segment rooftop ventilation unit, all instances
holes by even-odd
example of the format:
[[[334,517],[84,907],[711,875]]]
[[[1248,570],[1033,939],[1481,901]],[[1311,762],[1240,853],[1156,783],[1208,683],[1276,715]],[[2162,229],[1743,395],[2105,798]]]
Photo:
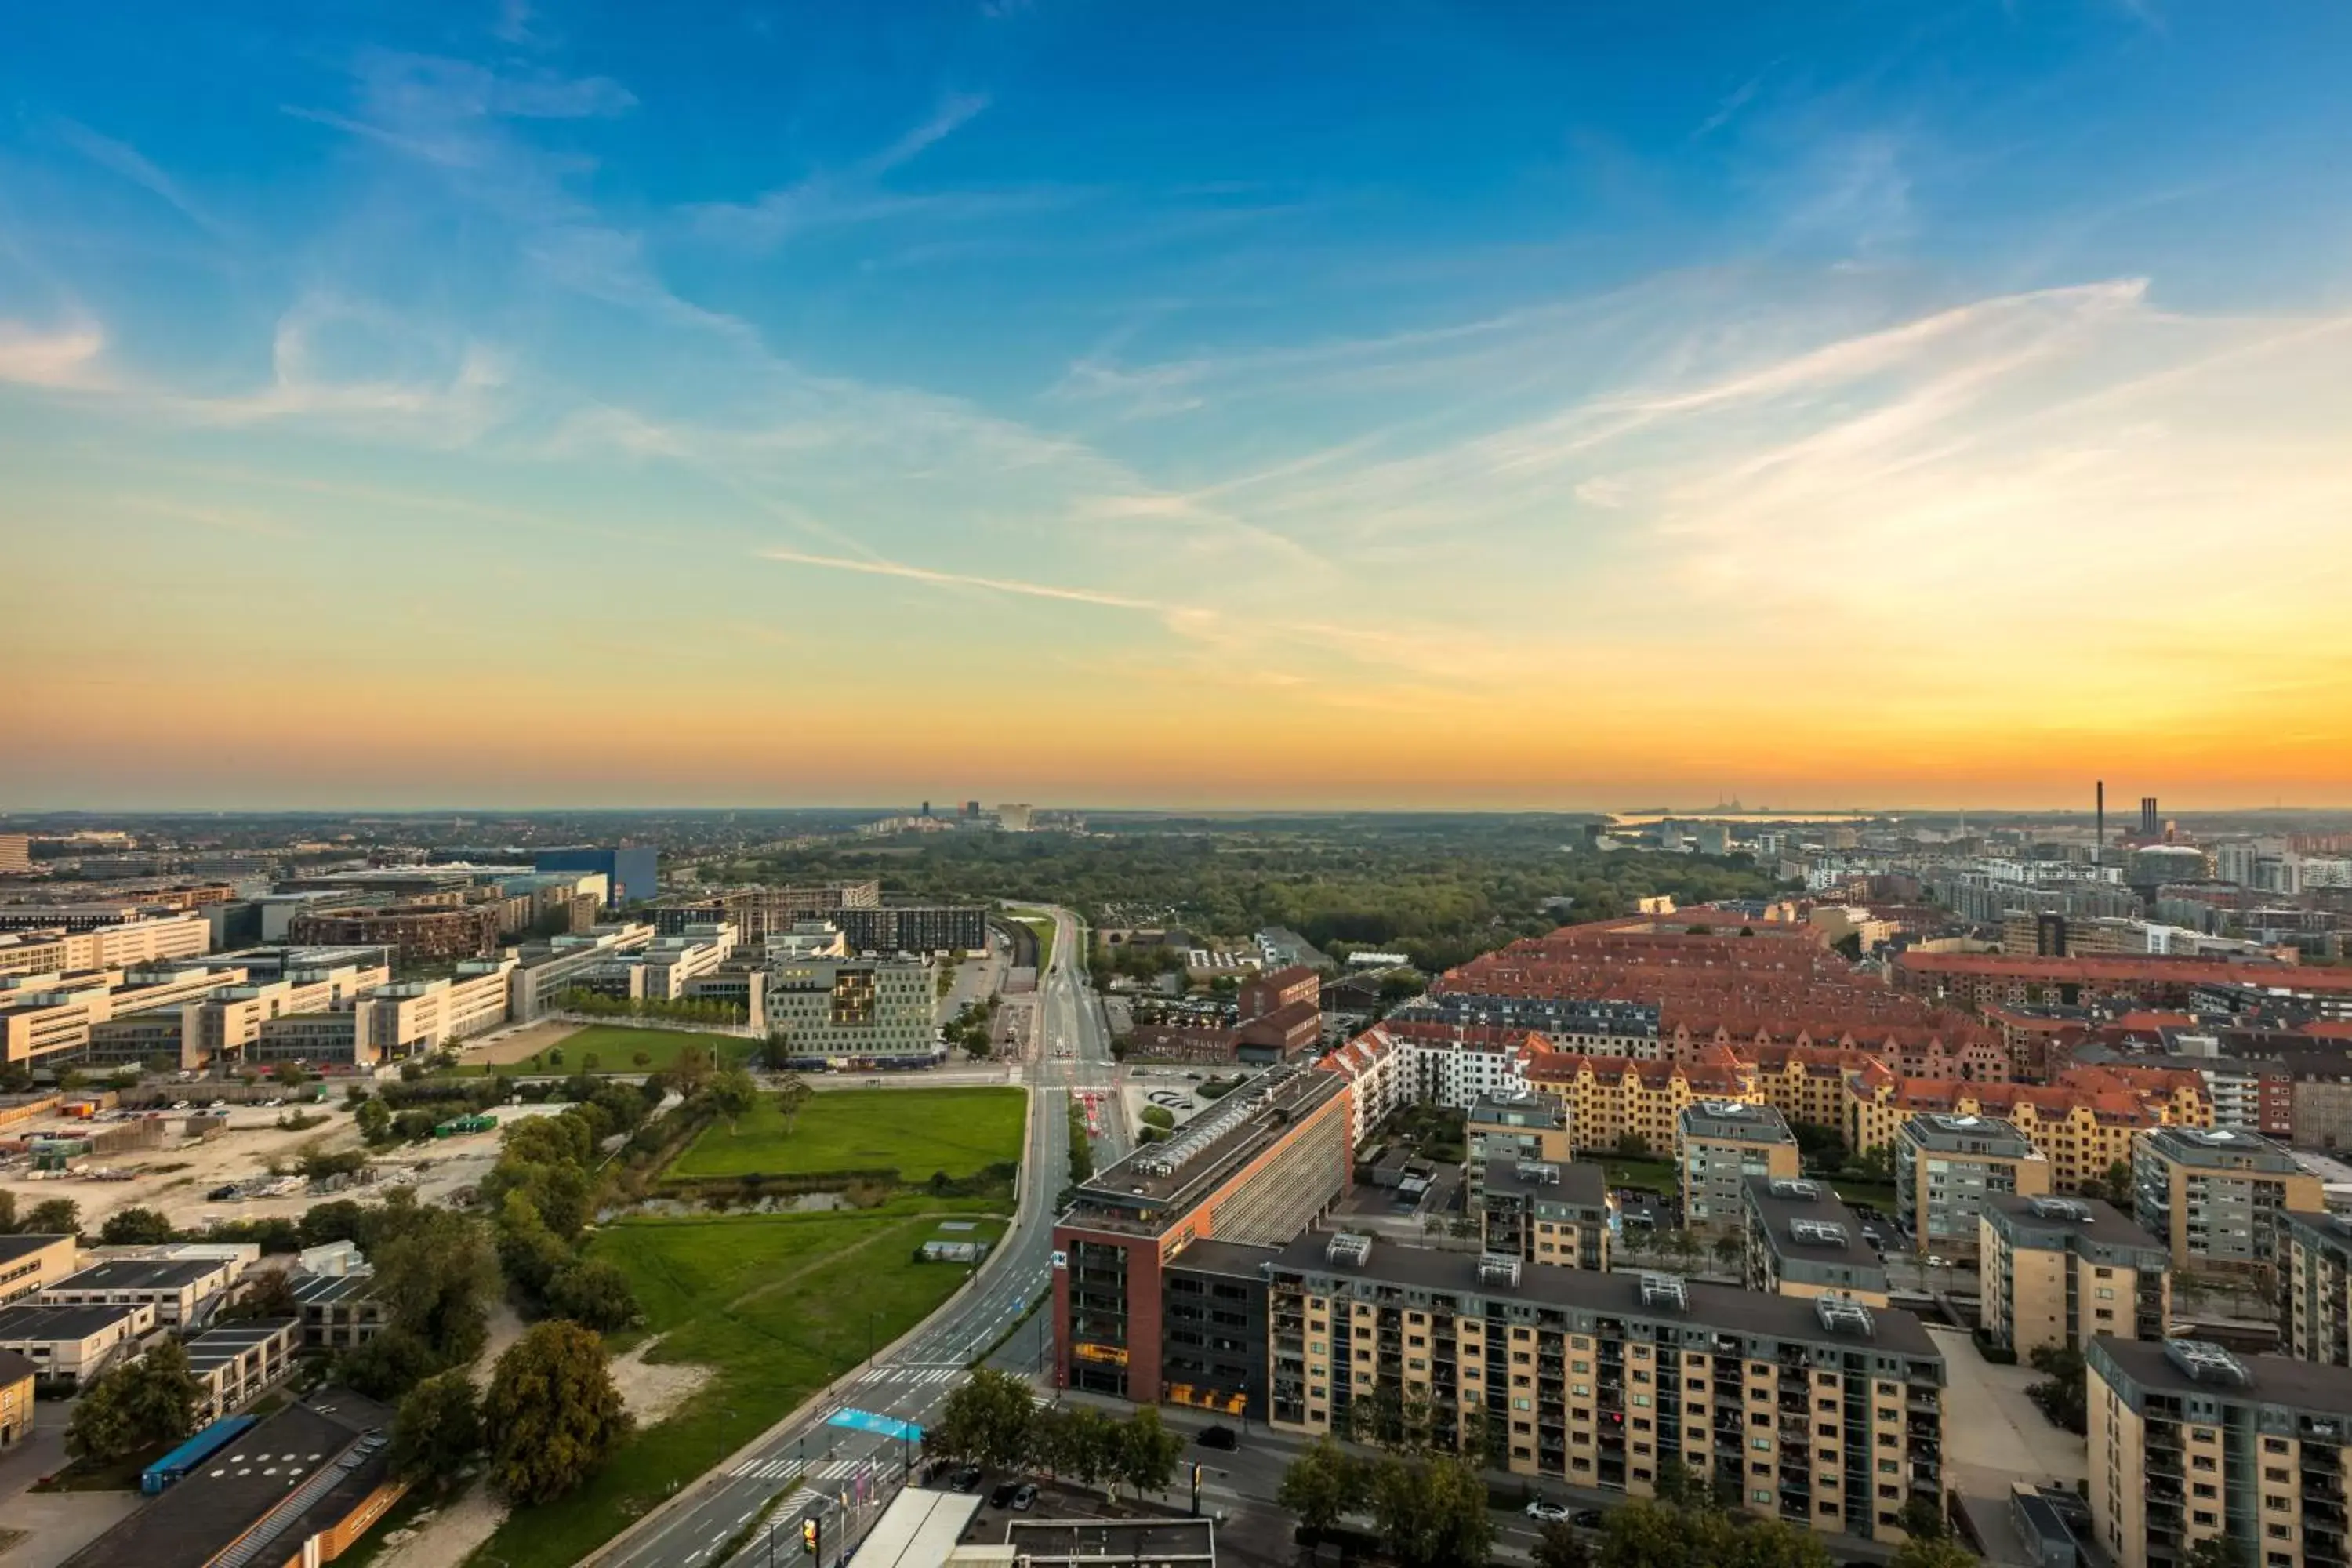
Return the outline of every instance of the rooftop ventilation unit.
[[[1642,1302],[1645,1308],[1680,1311],[1687,1310],[1687,1293],[1685,1282],[1680,1276],[1653,1272],[1643,1272],[1638,1279]]]
[[[1333,1234],[1327,1246],[1326,1258],[1328,1262],[1352,1267],[1362,1267],[1368,1262],[1374,1240],[1370,1235],[1341,1232]]]
[[[2168,1339],[2164,1342],[2166,1357],[2187,1376],[2200,1383],[2229,1384],[2242,1387],[2251,1385],[2252,1376],[2242,1361],[2223,1346],[2209,1342],[2188,1339]]]
[[[1801,1199],[1811,1201],[1819,1199],[1821,1193],[1819,1184],[1809,1180],[1780,1178],[1772,1178],[1769,1190],[1774,1197]]]
[[[1963,1114],[1938,1115],[1934,1120],[1945,1129],[1952,1131],[1972,1131],[1983,1125],[1983,1119],[1974,1115]]]
[[[1703,1101],[1700,1108],[1704,1113],[1711,1117],[1738,1120],[1751,1117],[1756,1113],[1754,1108],[1742,1102],[1724,1100]]]
[[[2091,1214],[2087,1205],[2080,1202],[2053,1196],[2034,1196],[2028,1200],[2031,1212],[2038,1217],[2045,1219],[2084,1222],[2090,1220]]]
[[[1846,1228],[1841,1224],[1800,1218],[1790,1221],[1790,1232],[1793,1239],[1801,1243],[1823,1246],[1845,1247],[1847,1240]]]
[[[1553,1163],[1522,1161],[1517,1164],[1517,1175],[1523,1182],[1532,1184],[1558,1185],[1561,1177],[1559,1166]]]
[[[1870,1336],[1874,1329],[1871,1313],[1863,1304],[1850,1298],[1824,1294],[1814,1298],[1816,1313],[1823,1328],[1834,1333],[1847,1333]]]
[[[1480,1258],[1478,1268],[1479,1279],[1482,1285],[1516,1288],[1520,1282],[1521,1264],[1518,1258],[1507,1255],[1486,1254]]]

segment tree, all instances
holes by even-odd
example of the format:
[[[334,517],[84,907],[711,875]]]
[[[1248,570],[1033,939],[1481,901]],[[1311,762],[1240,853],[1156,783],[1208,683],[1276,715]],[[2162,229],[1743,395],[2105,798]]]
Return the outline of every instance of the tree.
[[[420,1207],[405,1190],[383,1205],[378,1220],[380,1240],[373,1252],[376,1297],[386,1305],[390,1325],[413,1334],[435,1360],[426,1373],[473,1360],[487,1338],[488,1310],[499,1286],[498,1263],[486,1227],[478,1220],[446,1210]]]
[[[1392,1458],[1382,1463],[1374,1478],[1371,1502],[1384,1546],[1402,1568],[1475,1568],[1486,1563],[1495,1534],[1484,1480],[1475,1469],[1456,1458],[1439,1458],[1417,1462]]]
[[[1745,1256],[1745,1245],[1742,1237],[1735,1235],[1727,1235],[1717,1239],[1712,1247],[1713,1256],[1719,1266],[1727,1270],[1739,1269]]]
[[[2200,1540],[2190,1548],[2184,1568],[2247,1568],[2248,1557],[2242,1546],[2235,1540],[2228,1537],[2210,1536]]]
[[[481,1414],[474,1384],[467,1371],[456,1369],[419,1381],[399,1403],[394,1429],[391,1458],[396,1470],[406,1479],[446,1492],[482,1446]]]
[[[1644,1500],[1636,1500],[1611,1510],[1606,1515],[1596,1561],[1597,1568],[1684,1568],[1692,1561],[1685,1512]]]
[[[80,1235],[79,1206],[74,1200],[62,1198],[46,1199],[34,1205],[26,1216],[21,1228],[24,1234],[43,1235]]]
[[[573,1263],[571,1249],[545,1224],[533,1202],[520,1190],[507,1192],[502,1201],[499,1217],[497,1249],[499,1266],[506,1278],[533,1300],[544,1298],[556,1276]]]
[[[1119,1458],[1118,1425],[1103,1412],[1090,1405],[1067,1409],[1060,1425],[1060,1466],[1087,1489],[1095,1489],[1118,1474]]]
[[[392,1139],[394,1117],[389,1107],[381,1099],[370,1098],[360,1102],[355,1110],[355,1119],[358,1129],[364,1141],[372,1146]]]
[[[336,1199],[312,1205],[299,1219],[298,1232],[302,1247],[310,1247],[348,1240],[363,1243],[368,1223],[366,1212],[358,1202],[347,1199]]]
[[[1916,1497],[1907,1500],[1899,1511],[1898,1527],[1912,1540],[1939,1540],[1948,1534],[1945,1513],[1937,1504],[1925,1499]]]
[[[638,1321],[642,1312],[626,1273],[607,1260],[589,1258],[557,1271],[546,1289],[546,1299],[552,1313],[599,1331],[611,1332]]]
[[[1009,1373],[985,1367],[977,1370],[950,1394],[935,1429],[940,1436],[940,1452],[994,1468],[1013,1469],[1035,1455],[1038,1428],[1037,1411],[1026,1383]]]
[[[1944,1539],[1926,1539],[1915,1537],[1897,1549],[1891,1558],[1889,1568],[1976,1568],[1980,1560],[1956,1542]]]
[[[390,1402],[443,1368],[439,1358],[415,1331],[389,1325],[364,1342],[345,1352],[338,1363],[337,1377],[355,1391],[380,1401]]]
[[[741,1068],[732,1068],[718,1073],[710,1079],[709,1089],[714,1110],[729,1121],[731,1133],[741,1116],[752,1109],[758,1098],[757,1084],[749,1072]]]
[[[715,1068],[709,1051],[699,1045],[688,1043],[680,1047],[671,1066],[669,1076],[682,1095],[690,1098],[709,1081]]]
[[[311,1079],[309,1072],[298,1064],[290,1062],[278,1064],[273,1070],[271,1076],[280,1085],[287,1088],[298,1088]]]
[[[544,1503],[567,1494],[597,1472],[633,1425],[610,1375],[606,1354],[597,1336],[579,1325],[558,1320],[535,1324],[499,1357],[482,1415],[490,1457],[488,1474],[491,1486],[512,1503]]]
[[[2045,1374],[2042,1380],[2027,1386],[2027,1394],[2053,1423],[2078,1435],[2087,1431],[2087,1370],[2081,1352],[2046,1344],[2031,1352],[2030,1365]]]
[[[184,1347],[177,1341],[164,1341],[136,1360],[102,1374],[77,1405],[68,1427],[67,1449],[75,1458],[103,1461],[183,1438],[192,1431],[204,1390],[192,1373]]]
[[[1779,1520],[1752,1521],[1732,1530],[1726,1515],[1710,1515],[1690,1521],[1703,1543],[1693,1559],[1724,1568],[1833,1568],[1833,1562],[1822,1540],[1807,1529]],[[1729,1538],[1718,1543],[1707,1542],[1706,1537],[1719,1533]]]
[[[1183,1437],[1165,1426],[1156,1407],[1144,1405],[1121,1425],[1118,1438],[1118,1476],[1139,1499],[1143,1491],[1163,1491],[1171,1480],[1183,1447]]]
[[[302,1307],[293,1289],[288,1272],[282,1268],[259,1269],[247,1278],[237,1300],[224,1311],[224,1318],[243,1320],[251,1319],[299,1318]]]
[[[1369,1476],[1365,1466],[1327,1434],[1311,1448],[1291,1462],[1285,1473],[1275,1500],[1296,1517],[1313,1543],[1345,1515],[1361,1509],[1369,1500]]]
[[[102,1245],[157,1245],[173,1240],[175,1232],[169,1220],[158,1211],[142,1206],[120,1210],[107,1218],[101,1226],[100,1239]]]
[[[1592,1554],[1582,1538],[1565,1521],[1549,1521],[1541,1525],[1532,1554],[1537,1568],[1592,1568]]]

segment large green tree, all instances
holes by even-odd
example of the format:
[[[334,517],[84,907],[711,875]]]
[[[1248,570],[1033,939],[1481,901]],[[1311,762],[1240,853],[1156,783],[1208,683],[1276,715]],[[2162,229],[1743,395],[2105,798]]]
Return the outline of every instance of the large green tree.
[[[1313,1540],[1334,1527],[1343,1516],[1364,1507],[1369,1500],[1370,1481],[1368,1468],[1327,1434],[1312,1447],[1290,1462],[1279,1486],[1276,1501],[1297,1519]]]
[[[204,1391],[192,1372],[184,1348],[176,1341],[164,1341],[137,1359],[107,1371],[83,1394],[68,1423],[67,1451],[75,1458],[104,1461],[184,1438],[192,1432]]]
[[[1592,1568],[1593,1559],[1590,1545],[1568,1521],[1556,1520],[1545,1522],[1540,1528],[1531,1553],[1537,1568]]]
[[[1951,1540],[1937,1538],[1916,1538],[1906,1542],[1896,1550],[1890,1561],[1890,1568],[1974,1568],[1981,1560]]]
[[[482,1427],[479,1403],[470,1374],[464,1369],[456,1369],[419,1381],[399,1403],[394,1431],[392,1451],[394,1466],[404,1479],[436,1490],[448,1490],[482,1447]]]
[[[175,1232],[169,1219],[156,1209],[131,1206],[108,1216],[101,1226],[100,1238],[101,1244],[110,1246],[162,1244],[174,1239]]]
[[[1181,1436],[1165,1426],[1156,1406],[1143,1405],[1121,1424],[1118,1436],[1118,1475],[1139,1498],[1144,1491],[1163,1491],[1172,1479],[1184,1443]]]
[[[1402,1568],[1478,1568],[1486,1563],[1495,1534],[1483,1477],[1461,1460],[1443,1457],[1418,1460],[1391,1458],[1381,1465],[1372,1486],[1372,1506],[1385,1548]]]
[[[607,1333],[628,1326],[640,1319],[642,1311],[626,1272],[607,1260],[592,1258],[576,1262],[557,1272],[549,1284],[545,1297],[551,1313]]]
[[[978,1369],[951,1392],[926,1442],[941,1453],[999,1469],[1015,1469],[1031,1459],[1047,1458],[1034,1451],[1039,1429],[1039,1413],[1025,1382],[1009,1373],[986,1367]]]
[[[511,1503],[543,1503],[569,1493],[598,1471],[632,1425],[611,1377],[605,1351],[595,1334],[575,1324],[556,1319],[534,1325],[499,1357],[481,1415],[490,1455],[488,1476],[491,1485]]]

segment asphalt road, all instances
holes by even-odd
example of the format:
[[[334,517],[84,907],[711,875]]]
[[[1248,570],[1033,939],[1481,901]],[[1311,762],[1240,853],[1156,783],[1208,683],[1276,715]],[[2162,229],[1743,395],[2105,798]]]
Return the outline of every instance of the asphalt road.
[[[1127,1131],[1115,1110],[1114,1065],[1098,1009],[1076,956],[1084,950],[1075,915],[1055,910],[1057,929],[1053,963],[1040,981],[1037,1032],[1022,1071],[1033,1089],[1033,1111],[1015,1227],[975,1282],[945,1305],[906,1344],[884,1355],[812,1416],[772,1433],[694,1484],[699,1494],[595,1560],[605,1568],[687,1568],[716,1563],[725,1547],[756,1521],[762,1527],[732,1562],[764,1565],[773,1533],[775,1560],[800,1565],[800,1520],[814,1514],[824,1521],[828,1563],[867,1524],[896,1489],[908,1447],[894,1438],[829,1426],[829,1417],[844,1407],[923,1425],[963,1378],[964,1373],[1050,1284],[1052,1203],[1068,1180],[1068,1094],[1075,1085],[1104,1092],[1106,1143],[1096,1155],[1098,1167],[1125,1147]],[[1024,1372],[1034,1370],[1045,1355],[1040,1323],[1016,1332],[995,1359]],[[937,1079],[925,1075],[887,1075],[894,1087],[916,1087]],[[862,1473],[867,1500],[856,1500]]]

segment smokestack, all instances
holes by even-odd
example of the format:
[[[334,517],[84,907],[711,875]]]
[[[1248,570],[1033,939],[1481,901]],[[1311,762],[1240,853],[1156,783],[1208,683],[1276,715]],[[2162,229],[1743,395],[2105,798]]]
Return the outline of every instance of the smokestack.
[[[2095,783],[2095,868],[2103,866],[2105,837],[2104,826],[2104,780]]]

